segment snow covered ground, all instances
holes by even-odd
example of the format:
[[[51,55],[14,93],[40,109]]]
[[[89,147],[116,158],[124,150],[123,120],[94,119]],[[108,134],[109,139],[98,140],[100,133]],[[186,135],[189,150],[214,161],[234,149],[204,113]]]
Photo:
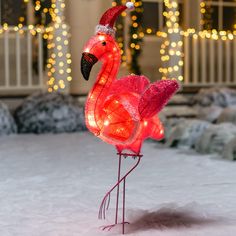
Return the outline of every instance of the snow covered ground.
[[[117,161],[114,149],[88,133],[75,133],[77,134],[43,135],[38,136],[30,135],[24,135],[5,137],[0,137],[0,236],[75,236],[120,235],[120,226],[109,232],[102,232],[99,227],[113,222],[114,210],[114,195],[106,222],[97,220],[98,208],[101,200],[106,191],[116,181]],[[208,235],[221,236],[236,236],[236,163],[218,159],[217,156],[203,156],[190,151],[161,148],[156,142],[146,142],[143,149],[144,156],[139,168],[127,179],[127,218],[131,225],[127,226],[127,235],[168,236],[204,236]],[[126,159],[124,164],[129,165],[135,161]]]

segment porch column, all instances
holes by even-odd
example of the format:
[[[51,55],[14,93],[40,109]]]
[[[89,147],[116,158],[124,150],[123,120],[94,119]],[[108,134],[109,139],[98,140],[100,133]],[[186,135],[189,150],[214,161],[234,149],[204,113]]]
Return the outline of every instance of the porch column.
[[[184,22],[185,22],[184,26],[187,28],[193,28],[197,30],[200,30],[200,23],[201,17],[200,8],[200,4],[201,0],[184,0]]]
[[[71,81],[71,56],[69,50],[69,28],[65,21],[65,15],[64,17],[65,9],[65,0],[52,0],[52,6],[54,13],[52,19],[53,25],[52,23],[51,41],[48,47],[50,50],[50,55],[48,67],[49,69],[48,91],[50,92],[55,91],[59,91],[64,93],[68,93],[70,89],[69,86],[70,86],[69,82]]]
[[[35,11],[32,1],[28,1],[27,4],[27,25],[34,25],[35,21],[34,16],[34,11]]]
[[[167,58],[166,63],[164,63],[166,67],[165,72],[165,76],[163,76],[163,79],[177,79],[181,81],[183,80],[183,73],[182,68],[183,64],[182,53],[182,45],[183,47],[182,37],[180,34],[179,18],[178,15],[179,8],[178,4],[176,0],[167,0],[165,3],[167,7],[167,13],[168,15],[166,16],[167,20],[167,30],[168,38],[166,42],[165,43],[165,51],[166,49],[168,60]]]

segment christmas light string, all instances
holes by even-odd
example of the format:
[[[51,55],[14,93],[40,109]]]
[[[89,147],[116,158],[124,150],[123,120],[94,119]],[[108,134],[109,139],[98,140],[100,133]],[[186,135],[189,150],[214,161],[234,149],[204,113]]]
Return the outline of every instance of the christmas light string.
[[[68,32],[69,28],[64,20],[63,12],[65,8],[65,0],[52,0],[50,7],[45,7],[45,2],[41,0],[33,1],[36,14],[40,15],[40,19],[33,25],[24,26],[22,22],[21,16],[19,19],[19,25],[12,27],[5,23],[0,28],[0,34],[10,31],[14,31],[23,34],[26,32],[30,32],[33,37],[38,33],[42,33],[44,41],[45,39],[47,48],[50,52],[50,56],[48,59],[47,65],[48,73],[47,71],[48,79],[47,84],[48,92],[61,91],[68,87],[68,82],[72,81],[71,72],[71,55],[68,50],[69,40],[68,41],[69,36]],[[48,26],[44,24],[47,16],[50,16],[52,20],[52,24]],[[29,0],[23,0],[24,4],[29,4]]]
[[[135,8],[136,9],[130,12],[131,18],[131,23],[129,29],[130,38],[129,39],[129,50],[131,57],[131,59],[128,64],[128,67],[131,73],[138,75],[142,74],[141,73],[141,68],[138,60],[141,54],[141,43],[142,45],[144,35],[142,25],[143,11],[143,4],[141,0],[131,0],[134,4]]]
[[[163,16],[167,18],[166,19],[167,32],[157,31],[155,35],[164,39],[160,52],[162,61],[165,66],[158,69],[162,74],[162,79],[173,78],[171,79],[178,79],[180,82],[184,79],[182,75],[178,75],[177,78],[173,75],[184,67],[184,62],[183,58],[184,56],[182,48],[183,46],[183,40],[182,38],[176,42],[170,42],[169,37],[172,34],[180,35],[182,37],[192,37],[196,39],[199,38],[205,39],[220,40],[234,40],[236,37],[236,31],[230,32],[232,31],[218,31],[214,29],[211,30],[207,29],[200,31],[196,31],[195,29],[191,28],[184,30],[180,30],[178,22],[178,18],[180,15],[178,8],[178,2],[175,0],[165,0],[164,3],[167,10],[163,12]],[[142,39],[145,35],[149,35],[153,33],[152,28],[147,28],[145,32],[141,31],[140,30],[139,35]],[[168,62],[170,61],[172,57],[178,58],[176,64],[168,67]],[[201,9],[201,13],[206,13],[205,5],[206,7],[204,0],[200,4]],[[136,46],[133,43],[132,47]]]
[[[68,34],[69,28],[65,21],[63,13],[65,9],[65,0],[52,0],[52,9],[51,14],[53,25],[53,27],[50,27],[48,39],[48,49],[51,51],[47,66],[48,70],[48,76],[49,78],[47,83],[48,87],[48,92],[58,91],[62,91],[66,88],[68,88],[68,82],[72,82],[71,71],[71,65],[72,61],[71,59],[71,55],[68,50],[69,41],[68,40],[69,36]]]
[[[174,39],[178,38],[180,32],[179,23],[179,17],[180,13],[178,10],[178,5],[177,1],[173,0],[164,0],[166,11],[163,12],[163,16],[166,17],[167,35],[161,46],[160,52],[161,56],[161,59],[163,63],[163,67],[159,68],[159,72],[162,73],[162,79],[178,79],[179,81],[183,81],[183,77],[182,75],[178,75],[176,78],[176,74],[180,74],[182,73],[177,73],[182,68],[184,64],[183,57],[184,57],[182,48],[183,44],[183,43],[182,39],[181,39],[177,41],[172,39],[173,37]],[[175,65],[170,65],[173,60],[177,62]]]
[[[116,36],[118,44],[121,50],[122,65],[125,66],[127,65],[126,60],[127,62],[127,58],[125,54],[125,48],[124,31],[124,24],[125,26],[124,19],[125,15],[126,17],[126,12],[123,12],[118,20],[117,24],[116,25]],[[112,3],[112,5],[113,7],[119,5],[124,5],[126,4],[126,0],[114,0]]]

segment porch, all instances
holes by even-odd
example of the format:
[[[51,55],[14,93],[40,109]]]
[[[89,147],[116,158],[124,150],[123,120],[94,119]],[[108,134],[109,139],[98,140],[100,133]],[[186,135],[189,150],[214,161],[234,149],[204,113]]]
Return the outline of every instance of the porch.
[[[184,22],[183,29],[179,28],[176,41],[181,41],[181,46],[178,51],[181,55],[181,62],[175,59],[170,61],[168,66],[161,59],[161,48],[166,39],[152,35],[147,33],[144,38],[143,51],[140,61],[142,72],[153,81],[160,80],[164,75],[158,70],[163,67],[179,67],[177,73],[177,77],[181,78],[183,88],[183,92],[194,92],[204,87],[217,86],[221,86],[236,87],[236,41],[235,34],[224,31],[203,31],[196,29],[187,28],[187,26],[193,26],[200,18],[200,14],[194,22],[188,21],[189,14],[182,10],[182,17]],[[27,27],[7,27],[3,26],[0,30],[0,50],[2,55],[1,60],[0,69],[2,76],[0,83],[0,96],[24,96],[39,90],[47,90],[49,81],[52,76],[50,65],[48,65],[44,55],[52,53],[50,49],[45,50],[45,44],[44,33],[47,28],[36,28],[31,25]],[[86,40],[93,32],[94,27],[97,23],[97,19],[104,8],[110,7],[110,3],[105,3],[99,0],[96,3],[71,0],[66,6],[65,19],[69,24],[72,37],[68,40],[72,54],[72,77],[69,77],[68,92],[75,95],[86,95],[92,85],[93,81],[88,82],[84,82],[78,69],[80,62],[80,55],[83,45]],[[163,0],[157,0],[158,7],[158,29],[168,32],[168,28],[166,29],[163,25],[165,21],[163,14]],[[55,75],[60,76],[59,72],[60,68],[59,63],[60,59],[56,58],[54,62],[56,70]],[[121,67],[120,76],[129,74],[127,67]],[[189,3],[185,1],[179,1],[182,9],[189,7]],[[127,33],[127,28],[129,24],[128,16],[124,31]],[[98,69],[91,73],[94,79]],[[87,10],[88,14],[84,15],[83,8]],[[193,2],[196,6],[200,7],[199,3]],[[148,1],[143,1],[154,3],[156,0]],[[88,25],[84,26],[84,22],[88,22]],[[169,39],[174,43],[176,39]],[[64,51],[62,55],[67,55]],[[167,33],[167,37],[171,36]],[[127,39],[125,44],[128,44]]]

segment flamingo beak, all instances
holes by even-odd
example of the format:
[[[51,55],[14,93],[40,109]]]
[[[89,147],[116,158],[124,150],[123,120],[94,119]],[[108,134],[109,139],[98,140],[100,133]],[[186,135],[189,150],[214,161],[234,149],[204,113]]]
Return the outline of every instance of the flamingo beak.
[[[93,66],[98,60],[97,57],[92,54],[86,52],[82,54],[81,63],[81,72],[85,80],[88,81],[89,79],[90,73]]]

